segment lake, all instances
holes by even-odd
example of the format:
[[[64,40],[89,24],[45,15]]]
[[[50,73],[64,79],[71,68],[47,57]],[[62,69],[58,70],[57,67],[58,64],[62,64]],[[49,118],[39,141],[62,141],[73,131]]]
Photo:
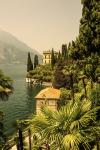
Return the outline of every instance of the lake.
[[[4,132],[7,136],[12,134],[14,133],[16,128],[15,129],[15,124],[16,120],[21,119],[27,119],[31,114],[35,112],[36,107],[36,103],[34,98],[37,93],[43,88],[39,86],[32,87],[28,86],[29,85],[25,82],[26,70],[26,66],[21,64],[22,65],[17,64],[13,65],[12,64],[8,65],[9,64],[5,65],[0,65],[0,69],[2,69],[6,75],[11,77],[13,79],[14,83],[13,82],[14,90],[13,94],[10,95],[8,100],[6,101],[0,101],[0,111],[3,111],[4,115]]]

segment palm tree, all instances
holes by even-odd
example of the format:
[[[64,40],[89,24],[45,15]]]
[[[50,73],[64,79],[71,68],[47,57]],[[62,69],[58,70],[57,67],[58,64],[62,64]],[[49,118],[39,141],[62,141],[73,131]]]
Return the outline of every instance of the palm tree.
[[[66,106],[60,108],[59,110],[54,111],[47,108],[43,108],[41,111],[41,113],[35,116],[31,121],[32,127],[31,126],[33,133],[33,137],[35,137],[33,140],[33,149],[36,150],[41,148],[42,150],[46,149],[47,150],[85,150],[92,149],[91,145],[91,141],[92,142],[96,141],[96,137],[99,137],[100,139],[100,126],[96,124],[96,114],[99,109],[100,111],[100,106],[96,107],[92,109],[92,105],[91,101],[87,100],[80,101],[79,99],[73,103],[72,99]]]
[[[17,150],[24,150],[28,149],[28,145],[25,139],[26,139],[27,136],[29,136],[29,139],[30,140],[31,137],[31,135],[29,129],[29,125],[28,120],[17,120],[15,126],[16,124],[17,134],[15,141],[16,146]],[[29,143],[29,150],[31,150],[30,147],[31,147],[30,143],[31,145],[30,141],[29,140]],[[28,134],[25,132],[28,131]]]

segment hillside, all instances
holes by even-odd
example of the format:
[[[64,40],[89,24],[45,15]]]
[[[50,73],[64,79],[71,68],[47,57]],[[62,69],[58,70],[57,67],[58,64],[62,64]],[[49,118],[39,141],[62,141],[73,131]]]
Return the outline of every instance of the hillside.
[[[1,65],[3,63],[21,63],[26,64],[27,62],[27,53],[30,52],[31,54],[32,59],[33,59],[35,54],[39,55],[40,60],[41,58],[41,56],[38,51],[34,50],[28,46],[24,43],[19,40],[15,37],[9,33],[0,30],[0,61]]]

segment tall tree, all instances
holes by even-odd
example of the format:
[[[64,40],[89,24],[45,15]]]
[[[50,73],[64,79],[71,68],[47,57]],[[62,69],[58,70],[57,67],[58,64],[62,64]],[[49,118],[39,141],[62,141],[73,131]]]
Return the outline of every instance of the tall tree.
[[[64,66],[65,64],[63,60],[59,60],[56,65],[55,71],[54,74],[53,86],[56,88],[58,88],[58,89],[62,87],[66,87],[66,74],[65,76],[63,72]]]
[[[57,60],[59,61],[61,58],[61,52],[59,51]]]
[[[38,59],[38,55],[35,55],[34,60],[34,68],[36,68],[37,67],[39,63]]]
[[[73,59],[81,59],[85,57],[83,56],[87,57],[91,55],[91,53],[98,53],[100,56],[99,46],[100,48],[100,13],[99,15],[100,9],[100,1],[98,0],[81,0],[81,1],[83,5],[82,13],[82,17],[80,21],[79,35],[76,39],[73,45],[73,41],[72,44],[70,54]]]
[[[55,58],[54,50],[52,48],[51,57],[51,64],[52,70],[54,66],[56,61]]]
[[[96,53],[96,52],[100,54],[99,52],[100,44],[100,12],[99,14],[100,8],[100,1],[98,0],[82,0],[83,8],[82,13],[82,17],[80,23],[79,38],[79,39],[83,45],[83,49],[85,56],[89,56],[92,53]]]
[[[70,65],[68,65],[64,67],[63,72],[66,76],[67,89],[70,89],[71,91],[71,97],[74,102],[74,92],[75,92],[74,88],[74,84],[77,83],[77,76],[78,72],[76,68],[76,65],[72,64]]]
[[[28,56],[27,65],[27,72],[31,71],[32,69],[33,71],[33,64],[31,59],[30,52],[28,52]]]
[[[67,60],[68,59],[68,55],[67,46],[68,45],[64,44],[62,46],[62,56],[63,60]]]

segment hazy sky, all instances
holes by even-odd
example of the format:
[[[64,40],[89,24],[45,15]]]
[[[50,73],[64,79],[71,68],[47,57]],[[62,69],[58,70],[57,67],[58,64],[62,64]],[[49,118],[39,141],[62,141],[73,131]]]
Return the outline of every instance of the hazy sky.
[[[57,50],[61,49],[61,44],[66,43],[70,41],[76,39],[74,38],[78,35],[79,29],[79,21],[81,17],[81,11],[82,7],[81,4],[81,0],[0,0],[0,29],[4,30],[11,33],[17,37],[20,40],[24,42],[33,48],[39,51],[47,50],[53,48]]]

